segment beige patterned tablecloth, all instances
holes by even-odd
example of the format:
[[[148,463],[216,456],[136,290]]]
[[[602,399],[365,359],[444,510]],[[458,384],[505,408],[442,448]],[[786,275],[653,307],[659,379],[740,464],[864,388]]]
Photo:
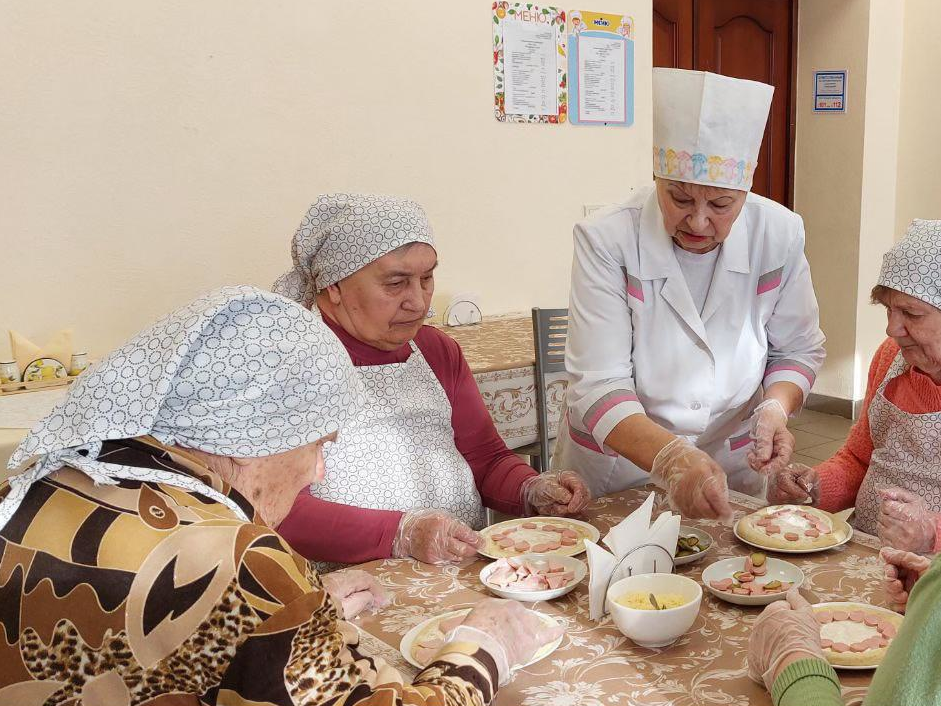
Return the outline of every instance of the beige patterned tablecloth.
[[[486,318],[479,324],[457,327],[440,328],[460,344],[488,409],[499,433],[510,448],[518,448],[537,440],[536,401],[534,379],[534,347],[531,318],[523,316],[499,316]],[[556,435],[567,381],[564,372],[547,376],[547,409],[551,438]]]
[[[706,705],[753,706],[772,703],[766,691],[746,677],[745,657],[750,628],[762,609],[738,606],[720,601],[705,591],[698,618],[689,632],[667,649],[638,648],[606,617],[599,624],[588,620],[587,581],[558,600],[536,604],[537,609],[557,616],[568,629],[559,650],[516,675],[511,683],[497,694],[496,706],[551,706]],[[380,655],[412,677],[415,673],[396,650],[403,635],[413,626],[436,613],[471,605],[489,594],[477,578],[486,561],[482,559],[462,567],[435,567],[408,560],[389,560],[361,565],[391,591],[394,602],[377,614],[357,618],[367,650]],[[859,534],[845,547],[813,554],[777,555],[798,565],[806,575],[805,585],[821,600],[857,600],[884,605],[881,583],[882,567],[875,538]],[[720,559],[744,555],[750,550],[735,538],[731,529],[709,521],[683,521],[707,531],[715,541],[710,552],[699,563],[678,567],[677,572],[700,581],[702,569]],[[590,508],[587,519],[604,533],[640,504],[648,491],[635,490],[600,499]],[[872,672],[840,672],[847,702],[857,704],[864,694]],[[755,499],[733,493],[738,515],[759,507]]]

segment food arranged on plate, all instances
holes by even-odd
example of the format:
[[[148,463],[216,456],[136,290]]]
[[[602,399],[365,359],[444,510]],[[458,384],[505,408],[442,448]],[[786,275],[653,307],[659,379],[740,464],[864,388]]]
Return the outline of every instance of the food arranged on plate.
[[[836,518],[828,512],[808,506],[796,505],[782,505],[763,508],[740,519],[736,526],[736,534],[744,541],[762,548],[777,550],[799,552],[826,549],[846,542],[851,535],[851,529],[847,523]]]
[[[584,540],[598,541],[599,532],[589,524],[567,518],[537,517],[510,520],[489,526],[480,532],[485,541],[478,553],[496,559],[517,556],[528,553],[554,553],[566,556],[573,556],[585,551]]]
[[[427,666],[446,642],[447,635],[464,621],[471,608],[467,608],[448,612],[429,618],[411,629],[403,638],[400,645],[400,651],[407,661],[414,666],[421,668]],[[559,638],[541,647],[526,665],[511,665],[511,667],[527,666],[540,660],[552,653],[562,641],[562,635]],[[546,614],[535,612],[548,625],[556,625],[556,620]]]
[[[826,658],[834,667],[857,668],[874,668],[880,664],[903,619],[902,615],[886,609],[855,602],[834,602],[814,605],[813,610],[820,627],[821,643]]]
[[[713,541],[710,535],[704,531],[693,527],[681,526],[673,562],[678,566],[694,562],[702,558],[712,545]]]
[[[745,558],[741,570],[734,573],[729,577],[722,579],[709,581],[709,585],[716,590],[741,595],[761,595],[771,593],[785,593],[793,586],[790,582],[777,579],[759,580],[766,575],[768,570],[767,556],[760,552],[755,552]]]
[[[702,574],[702,581],[711,593],[722,600],[740,605],[760,606],[783,599],[790,588],[801,585],[805,579],[803,573],[796,565],[783,560],[767,556],[761,552],[755,552],[745,557],[736,557],[717,561],[706,568]]]
[[[711,544],[705,543],[700,537],[694,534],[688,535],[679,537],[677,543],[676,557],[684,557],[706,551]]]
[[[485,583],[503,589],[514,591],[542,591],[564,587],[575,580],[575,572],[566,570],[565,566],[559,561],[551,558],[541,559],[517,557],[498,559],[488,574]]]

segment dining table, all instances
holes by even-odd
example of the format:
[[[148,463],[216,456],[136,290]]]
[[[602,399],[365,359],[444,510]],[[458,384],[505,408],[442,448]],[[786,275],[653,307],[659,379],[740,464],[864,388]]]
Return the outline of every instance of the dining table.
[[[553,653],[528,667],[518,670],[509,684],[499,690],[493,702],[497,706],[759,706],[772,703],[769,693],[747,675],[746,655],[751,628],[763,608],[736,605],[721,600],[705,590],[694,625],[672,645],[662,648],[641,648],[622,634],[608,615],[595,622],[589,618],[588,578],[571,592],[552,601],[526,605],[557,619],[566,628],[561,644]],[[479,579],[479,572],[491,560],[481,557],[461,565],[434,566],[407,559],[375,561],[355,567],[373,575],[390,592],[391,603],[377,612],[360,616],[354,620],[361,633],[362,652],[384,658],[410,679],[418,672],[399,653],[399,643],[408,630],[433,615],[471,606],[491,595]],[[813,601],[856,601],[883,606],[882,569],[877,538],[858,532],[843,546],[805,554],[766,553],[794,563],[805,575],[802,593]],[[732,527],[715,521],[683,519],[683,525],[702,529],[713,539],[706,555],[698,562],[676,567],[675,571],[701,583],[702,570],[717,560],[745,556],[754,550],[735,537]],[[596,499],[582,518],[604,534],[642,504],[653,490],[647,486]],[[870,683],[872,671],[838,671],[847,704],[861,702]],[[730,496],[737,519],[763,506],[759,500],[733,491]],[[657,491],[654,516],[669,507]]]
[[[516,313],[502,315],[486,316],[480,323],[458,326],[435,325],[460,345],[487,408],[498,432],[509,448],[516,449],[534,442],[538,439],[535,385],[535,352],[531,315]],[[566,373],[562,372],[546,375],[546,405],[550,439],[557,433],[567,382]]]

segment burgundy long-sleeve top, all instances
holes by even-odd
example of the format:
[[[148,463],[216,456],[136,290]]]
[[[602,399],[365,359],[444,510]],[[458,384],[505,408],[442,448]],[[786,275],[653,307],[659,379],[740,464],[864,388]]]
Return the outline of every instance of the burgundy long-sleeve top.
[[[509,450],[497,432],[458,343],[437,329],[423,325],[414,340],[445,392],[452,408],[451,422],[456,447],[471,467],[476,486],[485,506],[507,514],[520,515],[524,513],[519,486],[536,472]],[[318,561],[349,563],[360,563],[391,556],[393,541],[403,512],[362,508],[321,500],[304,491],[299,495],[289,515],[278,528],[278,532],[303,556]],[[337,323],[324,316],[324,320],[345,346],[355,367],[403,363],[413,353],[408,343],[393,351],[382,351],[360,341],[349,334]]]

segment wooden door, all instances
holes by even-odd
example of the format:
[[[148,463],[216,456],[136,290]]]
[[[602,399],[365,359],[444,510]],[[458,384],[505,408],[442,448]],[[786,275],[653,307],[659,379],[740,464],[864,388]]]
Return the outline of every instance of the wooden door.
[[[689,69],[693,69],[693,0],[657,0],[653,6],[653,66]]]
[[[759,81],[773,85],[775,92],[754,178],[753,191],[787,205],[792,204],[793,140],[793,97],[792,93],[794,20],[797,0],[654,0],[653,40],[654,65],[690,68]],[[691,30],[685,33],[682,28],[691,17]],[[688,52],[693,57],[690,64],[681,63]]]

